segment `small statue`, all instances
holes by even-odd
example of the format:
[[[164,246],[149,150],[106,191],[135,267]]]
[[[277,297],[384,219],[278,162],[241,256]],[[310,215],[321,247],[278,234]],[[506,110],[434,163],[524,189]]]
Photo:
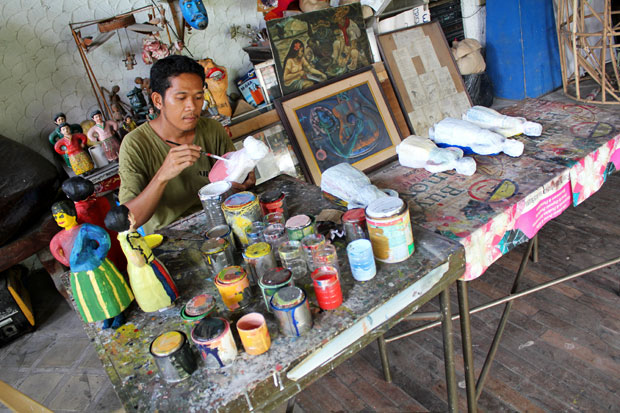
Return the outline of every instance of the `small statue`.
[[[396,150],[400,164],[410,168],[423,168],[432,173],[436,173],[445,171],[455,169],[457,173],[469,176],[473,175],[476,170],[476,163],[474,159],[469,157],[465,157],[462,150],[454,147],[444,148],[440,148],[428,138],[412,135],[407,138],[397,145]]]
[[[121,247],[127,258],[128,263],[127,267],[130,283],[134,292],[137,303],[144,312],[153,312],[170,306],[180,294],[171,276],[166,268],[154,255],[146,240],[136,231],[134,216],[124,204],[112,208],[105,218],[105,223],[107,228],[118,232],[118,237]]]
[[[63,113],[58,113],[54,116],[53,120],[56,126],[56,127],[52,133],[51,132],[48,139],[51,145],[54,146],[58,140],[64,136],[60,131],[60,125],[66,122],[66,115]],[[78,124],[69,124],[71,133],[83,133],[82,127]],[[71,166],[68,156],[66,154],[62,156],[67,166]]]
[[[115,135],[118,129],[117,123],[111,120],[105,121],[102,112],[97,109],[91,113],[89,117],[95,122],[95,125],[90,128],[88,132],[88,139],[92,142],[100,142],[103,148],[107,160],[111,162],[118,159],[118,153],[120,145]]]
[[[70,267],[70,281],[72,294],[78,311],[85,322],[90,323],[103,320],[103,328],[117,328],[124,323],[123,311],[130,305],[134,297],[122,274],[118,270],[106,257],[111,243],[108,234],[100,227],[87,223],[79,225],[77,221],[77,214],[73,203],[67,200],[53,204],[52,211],[54,218],[59,226],[64,229],[53,237],[50,243],[50,250],[53,256],[64,265]]]
[[[137,128],[137,124],[136,123],[130,115],[126,115],[123,120],[120,127],[119,131],[123,139],[127,134]]]
[[[134,79],[134,83],[141,89],[143,94],[149,104],[152,104],[151,99],[151,95],[152,91],[150,87],[150,79],[148,78],[137,77]]]
[[[208,58],[202,60],[198,60],[198,63],[204,68],[206,77],[205,81],[216,103],[218,111],[223,116],[232,117],[232,109],[227,95],[228,81],[226,68],[218,66],[214,63],[212,59]]]
[[[158,113],[156,112],[154,107],[151,105],[149,105],[148,110],[147,119],[149,120],[153,120],[157,118],[158,117]]]
[[[91,158],[84,149],[86,147],[87,137],[81,133],[71,133],[70,125],[66,123],[58,125],[63,136],[54,146],[56,152],[62,155],[66,154],[69,160],[71,168],[76,175],[80,175],[95,168]]]
[[[105,225],[104,220],[111,207],[110,203],[107,198],[103,196],[99,197],[95,196],[95,186],[90,180],[77,176],[68,179],[63,182],[61,188],[67,197],[74,202],[75,207],[77,214],[78,224],[88,223],[105,229]],[[124,254],[117,239],[118,234],[114,231],[107,229],[111,242],[110,250],[108,251],[107,256],[117,269],[124,273],[126,272],[127,262]]]
[[[143,94],[141,89],[135,86],[127,95],[130,101],[133,110],[135,115],[140,119],[144,119],[147,111],[147,105]]]

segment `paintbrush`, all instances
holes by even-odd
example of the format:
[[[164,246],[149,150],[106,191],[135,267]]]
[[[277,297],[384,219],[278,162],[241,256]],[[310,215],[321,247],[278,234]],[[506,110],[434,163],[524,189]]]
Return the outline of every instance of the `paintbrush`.
[[[207,152],[203,150],[202,150],[199,152],[203,155],[227,162],[230,162],[230,160],[220,156],[213,154]],[[172,145],[176,146],[180,146],[182,144],[168,140],[166,140],[166,142]]]

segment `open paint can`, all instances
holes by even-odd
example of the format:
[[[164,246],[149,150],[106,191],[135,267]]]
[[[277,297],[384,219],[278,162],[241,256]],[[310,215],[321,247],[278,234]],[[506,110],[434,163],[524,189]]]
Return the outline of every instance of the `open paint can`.
[[[300,336],[311,329],[312,325],[312,319],[306,295],[303,289],[293,286],[288,286],[277,291],[272,297],[270,301],[270,305],[275,316],[279,323],[279,327],[282,334],[286,336]]]
[[[286,204],[285,195],[282,191],[276,190],[272,190],[261,194],[259,198],[262,211],[263,211],[263,215],[276,212],[281,213],[284,217],[288,217],[288,212]]]
[[[259,279],[269,270],[276,267],[276,261],[270,244],[266,242],[260,242],[248,246],[246,250],[242,254],[249,270],[249,279],[250,285],[254,286],[258,284]]]
[[[163,379],[169,383],[175,383],[187,379],[196,370],[197,365],[186,337],[185,334],[179,331],[170,331],[160,335],[151,343],[150,352],[153,356]]]
[[[296,215],[286,220],[285,226],[288,236],[289,240],[295,240],[300,241],[306,236],[315,233],[315,217],[310,215]]]
[[[318,304],[321,309],[326,310],[332,310],[338,308],[343,302],[342,292],[337,269],[332,266],[321,266],[314,270],[311,275]]]
[[[199,351],[201,356],[205,363],[206,367],[214,369],[221,368],[233,362],[237,355],[237,348],[228,321],[222,318],[208,317],[203,319],[192,329],[191,336],[192,340]]]
[[[244,269],[239,266],[230,266],[221,270],[217,275],[215,279],[215,284],[219,291],[223,302],[229,310],[233,311],[248,304],[251,296],[251,292],[248,278]]]
[[[260,277],[258,284],[261,290],[267,308],[271,313],[270,303],[271,297],[279,290],[287,286],[293,286],[292,272],[286,268],[279,267],[270,269]]]
[[[233,232],[237,237],[242,245],[245,246],[249,244],[246,234],[246,227],[250,226],[253,222],[262,220],[262,211],[257,198],[252,192],[244,191],[232,195],[227,198],[222,205],[222,209],[227,223],[231,226]]]
[[[367,226],[372,247],[375,258],[379,261],[387,263],[396,263],[406,260],[414,251],[414,241],[411,226],[409,210],[406,203],[402,199],[392,196],[379,198],[369,203],[365,210]]]
[[[251,355],[258,355],[266,352],[270,348],[271,342],[265,319],[262,314],[254,312],[245,315],[238,320],[236,324],[242,344],[246,352]]]
[[[200,294],[189,300],[183,307],[181,311],[181,316],[184,320],[191,321],[198,321],[214,312],[216,307],[215,298],[209,294]]]

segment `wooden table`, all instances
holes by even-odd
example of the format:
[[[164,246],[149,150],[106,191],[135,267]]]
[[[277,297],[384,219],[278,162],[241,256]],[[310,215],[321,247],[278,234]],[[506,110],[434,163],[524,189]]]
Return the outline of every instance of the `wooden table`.
[[[199,213],[178,222],[162,231],[167,240],[154,252],[170,270],[181,292],[174,308],[160,312],[145,314],[133,305],[128,314],[127,323],[116,331],[102,330],[95,324],[87,325],[86,329],[121,400],[127,410],[224,411],[267,411],[278,406],[384,333],[404,317],[435,296],[441,295],[445,323],[444,340],[447,379],[452,409],[456,408],[456,394],[449,301],[447,292],[450,285],[464,273],[464,249],[456,242],[415,225],[413,229],[416,250],[408,260],[397,264],[378,264],[377,276],[364,284],[352,279],[345,252],[338,248],[344,303],[334,311],[319,311],[309,277],[295,284],[303,287],[308,294],[315,323],[311,331],[299,338],[284,337],[279,333],[274,317],[266,311],[261,297],[257,297],[248,311],[256,310],[266,315],[272,345],[268,352],[258,356],[248,356],[238,342],[239,354],[233,364],[220,370],[210,370],[201,365],[188,380],[172,385],[163,382],[149,352],[149,345],[156,336],[169,330],[182,330],[189,336],[192,324],[181,319],[180,310],[187,300],[200,293],[207,292],[217,297],[219,314],[228,319],[237,320],[240,314],[227,313],[213,284],[213,275],[207,272],[200,251],[205,218]],[[285,176],[281,176],[260,186],[257,192],[278,188],[286,193],[290,214],[305,213],[316,215],[323,209],[335,207],[322,197],[318,188]]]

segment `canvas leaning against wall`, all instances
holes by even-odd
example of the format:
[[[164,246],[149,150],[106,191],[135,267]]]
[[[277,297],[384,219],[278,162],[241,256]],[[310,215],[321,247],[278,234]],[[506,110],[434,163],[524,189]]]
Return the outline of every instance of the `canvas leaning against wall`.
[[[290,17],[268,21],[267,26],[278,77],[283,95],[303,90],[318,83],[372,64],[372,58],[360,4],[355,4],[305,13]]]

